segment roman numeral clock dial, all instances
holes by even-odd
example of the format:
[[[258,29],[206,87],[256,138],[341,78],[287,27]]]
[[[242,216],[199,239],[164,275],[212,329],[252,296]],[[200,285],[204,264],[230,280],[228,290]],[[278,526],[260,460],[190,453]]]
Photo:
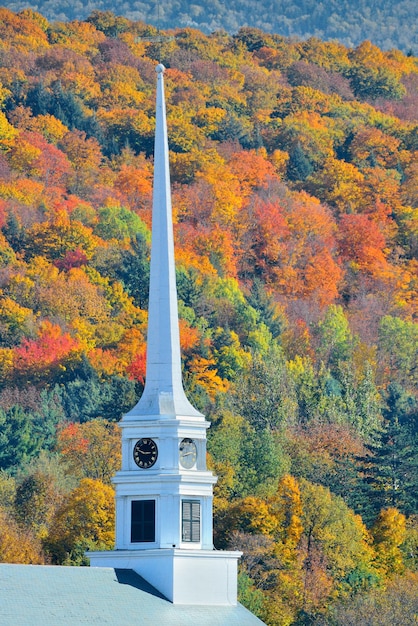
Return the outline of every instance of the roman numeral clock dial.
[[[142,438],[137,441],[134,447],[133,452],[133,457],[136,465],[142,469],[147,469],[153,466],[157,460],[158,454],[158,449],[156,443],[152,439],[148,438]]]

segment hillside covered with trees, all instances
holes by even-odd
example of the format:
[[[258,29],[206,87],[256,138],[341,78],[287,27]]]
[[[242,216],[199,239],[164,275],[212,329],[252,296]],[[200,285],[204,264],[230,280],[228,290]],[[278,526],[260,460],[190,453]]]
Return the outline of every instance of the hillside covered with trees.
[[[299,0],[295,3],[288,0],[231,0],[227,3],[216,0],[197,0],[190,2],[175,0],[144,2],[136,0],[128,2],[124,0],[99,0],[87,2],[62,0],[58,3],[47,0],[32,2],[25,0],[8,0],[3,4],[12,11],[20,11],[28,7],[41,13],[51,21],[63,21],[87,19],[93,11],[111,11],[130,20],[140,20],[162,29],[177,28],[196,28],[207,34],[217,31],[225,31],[232,35],[243,27],[259,28],[266,32],[302,39],[316,37],[325,40],[338,40],[348,46],[356,46],[365,40],[370,40],[376,45],[385,50],[397,48],[407,53],[418,55],[418,5],[412,0],[382,0],[378,3],[367,0],[326,0],[319,2],[312,0]]]
[[[173,193],[178,291],[185,385],[191,400],[212,421],[208,443],[211,467],[219,477],[215,501],[216,547],[244,550],[240,574],[240,599],[269,625],[316,624],[372,624],[414,623],[417,555],[418,276],[418,59],[395,50],[384,52],[367,41],[353,49],[311,38],[303,43],[250,28],[208,35],[186,28],[159,34],[154,27],[96,11],[85,21],[51,23],[30,9],[17,14],[2,8],[0,19],[0,559],[8,562],[82,564],[85,548],[112,546],[114,521],[112,477],[120,461],[118,419],[136,403],[144,384],[150,240],[156,62],[164,62]]]

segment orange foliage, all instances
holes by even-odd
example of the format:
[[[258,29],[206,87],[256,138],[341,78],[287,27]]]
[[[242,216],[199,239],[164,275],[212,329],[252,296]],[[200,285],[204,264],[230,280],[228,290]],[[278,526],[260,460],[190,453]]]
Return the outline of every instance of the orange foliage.
[[[399,157],[398,151],[400,143],[400,140],[393,136],[387,134],[375,127],[361,127],[356,131],[353,139],[350,145],[350,151],[352,156],[353,162],[360,166],[368,165],[392,168],[397,166]]]
[[[188,353],[192,352],[194,348],[198,347],[200,340],[200,333],[198,329],[194,327],[191,327],[189,323],[185,319],[180,319],[179,322],[180,334],[180,338],[182,353]]]
[[[215,225],[211,230],[200,228],[197,230],[188,228],[188,245],[200,256],[208,260],[221,276],[227,275],[236,277],[237,271],[235,258],[236,256],[231,233],[222,229],[219,225]]]
[[[58,446],[61,453],[65,455],[70,454],[76,451],[82,454],[87,453],[89,442],[87,438],[81,434],[81,424],[75,423],[71,423],[60,429],[58,433]]]
[[[116,354],[110,350],[97,347],[87,353],[92,366],[99,375],[105,375],[109,376],[115,374],[124,374],[124,365]]]
[[[115,181],[115,188],[119,190],[126,198],[131,209],[137,211],[151,207],[152,177],[151,172],[148,166],[144,163],[144,167],[140,169],[134,166],[123,165],[119,172]]]
[[[385,240],[377,224],[365,215],[343,215],[341,218],[338,238],[340,254],[343,261],[349,262],[351,266],[372,275],[376,275],[387,268],[387,260],[384,252]]]
[[[145,384],[146,370],[146,348],[144,348],[136,355],[128,366],[126,371],[131,378],[138,381],[143,385]]]
[[[324,248],[311,258],[306,267],[305,274],[305,281],[304,290],[306,295],[314,295],[323,309],[335,301],[339,295],[339,291],[338,287],[343,276],[343,272],[331,255],[329,250]]]
[[[242,195],[246,197],[252,192],[254,188],[261,188],[266,186],[267,178],[275,176],[275,169],[271,163],[266,159],[267,155],[265,150],[251,150],[247,151],[241,151],[232,155],[232,157],[229,161],[229,166],[232,172],[238,177],[240,182]]]
[[[6,44],[15,46],[17,50],[28,51],[36,51],[49,46],[47,34],[40,24],[39,20],[30,18],[39,15],[40,20],[44,19],[40,15],[33,12],[28,11],[18,15],[1,6],[0,11],[0,39]]]
[[[294,297],[314,297],[323,308],[337,299],[339,284],[342,278],[342,270],[332,256],[336,226],[330,212],[315,199],[302,192],[292,199],[288,199],[282,204],[257,202],[254,207],[247,209],[246,220],[252,219],[252,228],[244,235],[249,240],[244,242],[245,247],[250,246],[243,256],[243,270],[254,265],[262,274],[265,281],[273,288],[279,289],[281,293]]]

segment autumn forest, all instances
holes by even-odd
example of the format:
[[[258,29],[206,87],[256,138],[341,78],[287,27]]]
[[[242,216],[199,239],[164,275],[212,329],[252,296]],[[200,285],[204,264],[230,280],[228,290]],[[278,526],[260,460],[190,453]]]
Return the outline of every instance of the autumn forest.
[[[215,547],[243,550],[239,577],[240,601],[270,626],[415,623],[417,574],[418,262],[418,58],[395,50],[383,51],[366,41],[353,48],[313,38],[300,42],[246,26],[232,36],[221,30],[208,35],[189,28],[165,30],[96,10],[85,21],[51,22],[29,8],[16,14],[2,7],[0,21],[0,561],[84,565],[86,549],[112,547],[114,522],[112,477],[120,463],[118,419],[134,405],[144,388],[150,244],[156,62],[164,62],[176,246],[176,265],[184,380],[188,396],[212,423],[208,436],[209,464],[218,477],[214,503]]]

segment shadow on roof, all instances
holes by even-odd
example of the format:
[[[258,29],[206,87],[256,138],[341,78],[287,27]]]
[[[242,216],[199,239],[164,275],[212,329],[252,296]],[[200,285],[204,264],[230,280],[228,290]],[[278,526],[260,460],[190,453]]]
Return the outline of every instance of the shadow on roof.
[[[166,597],[162,595],[159,591],[152,586],[144,579],[134,571],[130,569],[123,569],[115,568],[115,572],[117,580],[121,584],[128,585],[135,588],[145,592],[154,596],[168,601]]]

